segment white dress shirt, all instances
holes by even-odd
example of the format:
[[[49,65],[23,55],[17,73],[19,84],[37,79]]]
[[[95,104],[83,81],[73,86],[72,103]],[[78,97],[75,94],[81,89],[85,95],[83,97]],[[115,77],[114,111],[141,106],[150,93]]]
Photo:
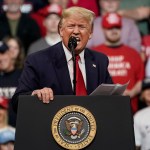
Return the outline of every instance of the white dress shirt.
[[[73,63],[72,56],[71,52],[67,49],[63,43],[62,44],[65,54],[68,66],[70,76],[72,87],[73,89]],[[85,86],[86,87],[87,86],[86,81],[86,74],[85,63],[84,54],[84,50],[78,55],[80,56],[80,60],[78,61],[81,72],[84,80]]]

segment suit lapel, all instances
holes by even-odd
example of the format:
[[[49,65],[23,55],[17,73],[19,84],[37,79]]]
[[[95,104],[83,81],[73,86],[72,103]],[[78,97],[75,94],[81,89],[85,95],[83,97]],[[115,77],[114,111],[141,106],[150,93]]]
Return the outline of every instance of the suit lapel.
[[[56,55],[55,56],[53,60],[54,60],[53,64],[56,72],[56,75],[60,84],[62,92],[62,94],[67,95],[73,95],[73,92],[70,77],[68,68],[66,58],[62,45],[62,43],[60,43],[57,48],[54,49],[58,52],[54,54]],[[88,96],[98,85],[98,67],[95,61],[93,53],[90,50],[86,49],[85,50],[85,62],[86,74],[87,90]]]
[[[86,70],[87,90],[88,95],[95,90],[95,89],[98,85],[98,67],[95,61],[94,56],[88,49],[85,49],[85,64]]]
[[[56,73],[56,75],[60,84],[62,92],[62,94],[67,95],[72,95],[73,93],[71,82],[68,68],[66,59],[64,51],[62,46],[60,42],[58,49],[54,49],[57,51],[60,51],[56,53],[54,60],[54,66]]]

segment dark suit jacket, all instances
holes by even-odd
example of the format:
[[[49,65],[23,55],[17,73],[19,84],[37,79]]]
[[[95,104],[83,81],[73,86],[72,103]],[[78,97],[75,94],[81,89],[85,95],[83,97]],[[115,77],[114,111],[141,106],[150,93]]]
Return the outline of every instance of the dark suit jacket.
[[[17,108],[17,96],[24,93],[31,92],[36,89],[40,89],[45,87],[49,87],[53,89],[54,95],[73,95],[73,93],[69,72],[65,55],[61,42],[59,42],[59,43],[53,46],[41,51],[32,54],[28,56],[27,60],[26,60],[23,72],[19,81],[19,84],[14,96],[13,95],[13,99],[12,103],[15,108]],[[108,59],[104,54],[90,50],[86,48],[85,51],[85,65],[86,69],[87,87],[87,93],[90,94],[99,84],[104,83],[112,83],[112,81],[107,69],[108,63]]]

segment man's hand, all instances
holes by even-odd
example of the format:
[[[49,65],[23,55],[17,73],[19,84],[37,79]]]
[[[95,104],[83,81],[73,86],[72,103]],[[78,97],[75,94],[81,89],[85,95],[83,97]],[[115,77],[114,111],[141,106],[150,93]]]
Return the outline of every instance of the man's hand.
[[[34,90],[31,95],[33,96],[34,95],[38,95],[36,96],[40,99],[38,100],[42,100],[44,104],[45,103],[49,103],[51,99],[52,101],[54,97],[53,92],[54,91],[50,88],[48,88],[44,87],[46,88]]]

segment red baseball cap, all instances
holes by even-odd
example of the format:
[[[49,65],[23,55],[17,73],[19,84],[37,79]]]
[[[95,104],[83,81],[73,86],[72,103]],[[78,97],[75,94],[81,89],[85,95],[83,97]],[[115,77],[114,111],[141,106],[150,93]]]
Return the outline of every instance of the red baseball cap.
[[[56,15],[61,16],[62,12],[62,7],[60,5],[56,4],[51,4],[47,6],[43,9],[38,12],[45,17],[46,17],[51,14],[58,14]]]
[[[110,29],[116,27],[121,28],[122,26],[122,19],[120,15],[116,13],[108,13],[102,17],[102,27],[108,29]]]
[[[8,99],[2,96],[0,98],[0,107],[5,108],[3,109],[8,109],[8,101],[9,103]]]

